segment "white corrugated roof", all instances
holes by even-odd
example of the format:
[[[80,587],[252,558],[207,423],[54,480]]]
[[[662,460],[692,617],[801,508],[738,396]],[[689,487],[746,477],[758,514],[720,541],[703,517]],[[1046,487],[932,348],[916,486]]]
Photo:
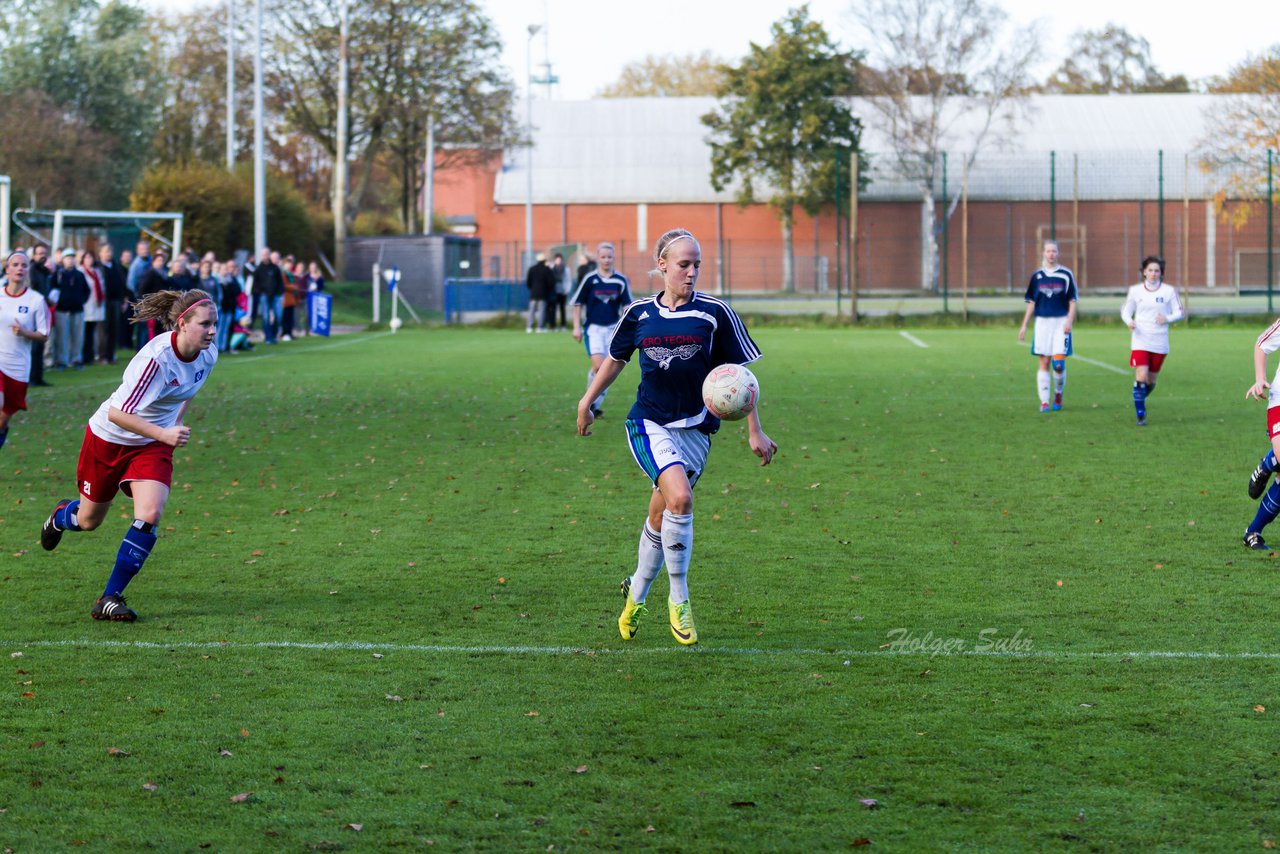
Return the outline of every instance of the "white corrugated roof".
[[[970,174],[970,198],[1024,200],[1050,198],[1050,151],[1055,152],[1056,196],[1070,199],[1077,179],[1080,199],[1157,198],[1159,176],[1157,151],[1164,150],[1164,197],[1182,198],[1184,174],[1190,197],[1203,198],[1213,194],[1207,178],[1187,155],[1205,135],[1204,108],[1223,96],[1196,94],[1153,95],[1032,96],[1004,147],[986,147]],[[632,98],[533,102],[533,202],[537,204],[648,203],[698,203],[733,202],[733,187],[717,194],[710,185],[710,151],[701,117],[718,106],[715,98]],[[912,184],[895,178],[890,148],[877,113],[864,99],[853,100],[853,111],[864,124],[863,147],[872,159],[871,184],[860,198],[869,201],[919,198]],[[495,187],[495,202],[507,205],[524,204],[528,191],[528,149],[509,148]],[[963,118],[954,131],[956,142],[949,164],[949,194],[958,192],[967,127]]]

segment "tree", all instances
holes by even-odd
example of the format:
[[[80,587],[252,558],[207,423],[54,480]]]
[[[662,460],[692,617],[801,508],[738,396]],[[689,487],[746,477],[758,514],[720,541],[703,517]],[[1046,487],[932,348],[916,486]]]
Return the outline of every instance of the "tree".
[[[88,126],[84,119],[59,109],[44,91],[24,89],[8,92],[0,100],[0,126],[7,130],[0,134],[0,174],[8,174],[12,177],[14,198],[24,204],[28,198],[32,204],[74,208],[95,208],[102,203],[108,163],[109,142],[104,135]]]
[[[793,223],[796,206],[813,216],[835,196],[837,164],[859,148],[862,126],[844,100],[853,93],[859,54],[839,51],[820,23],[810,20],[808,7],[802,5],[771,26],[773,42],[764,48],[753,43],[742,63],[726,70],[726,80],[717,93],[722,102],[717,110],[701,117],[708,128],[712,159],[711,183],[718,192],[738,179],[737,203],[744,206],[755,201],[758,183],[770,187],[768,202],[780,220],[784,240],[783,289],[794,290]]]
[[[725,83],[725,67],[723,62],[710,51],[705,50],[700,53],[684,55],[647,56],[641,60],[633,61],[624,66],[617,80],[599,91],[596,97],[615,98],[640,97],[681,97],[714,96]]]
[[[1109,22],[1102,30],[1078,30],[1073,34],[1068,56],[1043,87],[1045,92],[1065,94],[1156,93],[1183,93],[1191,91],[1185,75],[1166,77],[1157,70],[1150,55],[1150,44],[1146,39],[1132,34],[1122,27]]]
[[[854,0],[850,14],[871,42],[869,61],[877,73],[864,75],[869,101],[890,141],[892,166],[902,178],[916,185],[922,200],[921,287],[935,287],[938,231],[934,203],[942,152],[959,150],[961,171],[966,173],[983,149],[1011,139],[1014,121],[1025,106],[1029,67],[1041,52],[1035,24],[1007,34],[1007,15],[997,6],[984,0]],[[954,203],[943,215],[949,217],[955,209]]]
[[[1227,200],[1265,200],[1267,179],[1266,167],[1268,150],[1280,150],[1280,44],[1257,57],[1250,57],[1232,69],[1224,80],[1214,81],[1210,90],[1221,93],[1223,97],[1214,99],[1204,112],[1206,136],[1198,142],[1196,151],[1201,169],[1210,175],[1215,187],[1214,203],[1219,214],[1225,213]],[[1228,221],[1238,227],[1243,226],[1252,212],[1252,205],[1236,205],[1229,210]]]
[[[92,130],[105,161],[90,192],[86,187],[87,202],[96,206],[124,206],[132,183],[146,163],[150,138],[158,116],[155,108],[156,76],[149,61],[145,30],[145,14],[139,7],[117,0],[100,5],[98,0],[27,0],[0,6],[0,29],[6,47],[0,55],[0,92],[42,92],[68,123]],[[52,202],[62,207],[62,198]]]

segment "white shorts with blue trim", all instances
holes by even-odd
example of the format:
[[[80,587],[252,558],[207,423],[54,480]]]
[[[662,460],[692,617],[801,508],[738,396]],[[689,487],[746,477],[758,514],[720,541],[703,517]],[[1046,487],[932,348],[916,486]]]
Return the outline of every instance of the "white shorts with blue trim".
[[[591,324],[585,327],[584,336],[584,342],[589,356],[607,356],[609,335],[614,326]]]
[[[1072,355],[1071,348],[1071,334],[1064,331],[1067,319],[1066,315],[1059,317],[1035,317],[1033,342],[1031,350],[1032,354],[1041,356]]]
[[[652,421],[641,419],[628,419],[625,424],[628,435],[629,446],[636,462],[655,485],[661,472],[674,465],[682,465],[692,486],[696,484],[705,466],[710,446],[710,437],[695,427],[687,428],[668,428]]]

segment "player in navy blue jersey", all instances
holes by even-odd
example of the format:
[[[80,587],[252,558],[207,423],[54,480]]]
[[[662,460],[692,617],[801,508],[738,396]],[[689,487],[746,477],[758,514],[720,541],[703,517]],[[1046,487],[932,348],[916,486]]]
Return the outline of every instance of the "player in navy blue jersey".
[[[622,311],[632,300],[627,277],[614,269],[614,246],[608,242],[599,244],[597,251],[597,268],[585,275],[572,296],[573,310],[573,336],[575,341],[585,342],[590,364],[587,380],[589,388],[606,356],[606,346],[608,334],[619,320]],[[592,403],[591,410],[594,417],[601,416],[604,392]]]
[[[630,303],[608,338],[608,354],[578,406],[577,425],[579,435],[591,436],[593,402],[616,379],[632,356],[638,354],[641,374],[635,403],[627,416],[626,428],[632,456],[654,485],[641,538],[636,572],[622,582],[624,607],[618,622],[623,640],[634,638],[650,586],[665,562],[670,584],[668,615],[673,636],[684,646],[698,642],[689,600],[687,577],[693,545],[693,488],[704,469],[711,438],[721,422],[704,407],[701,391],[703,381],[712,368],[725,363],[747,364],[761,356],[740,318],[726,303],[695,290],[701,262],[700,244],[688,230],[676,229],[661,235],[654,254],[664,287],[659,294]],[[747,416],[750,448],[767,466],[778,447],[763,431],[757,410]]]
[[[1059,248],[1055,241],[1046,241],[1043,246],[1043,266],[1032,275],[1025,296],[1028,305],[1018,334],[1018,342],[1025,342],[1028,321],[1035,315],[1034,337],[1031,352],[1039,357],[1039,368],[1037,378],[1041,413],[1062,409],[1065,384],[1065,358],[1072,354],[1071,335],[1077,310],[1078,290],[1072,271],[1058,264]],[[1053,403],[1050,403],[1050,366],[1053,370]]]

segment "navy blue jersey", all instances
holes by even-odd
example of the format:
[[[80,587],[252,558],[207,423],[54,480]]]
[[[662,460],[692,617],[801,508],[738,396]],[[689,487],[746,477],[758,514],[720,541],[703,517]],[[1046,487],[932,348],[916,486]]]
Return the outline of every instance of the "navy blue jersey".
[[[705,408],[701,392],[703,381],[712,368],[726,363],[747,364],[760,358],[761,354],[737,314],[723,301],[695,291],[690,302],[671,310],[660,303],[661,293],[635,301],[627,307],[608,340],[608,353],[614,360],[628,362],[634,352],[639,351],[641,374],[636,401],[627,418],[651,420],[666,427],[700,427],[705,432],[715,432],[720,421]]]
[[[616,270],[608,277],[603,277],[597,269],[584,276],[572,298],[571,303],[585,306],[583,324],[610,326],[616,324],[623,308],[632,301],[628,278]]]
[[[1064,317],[1069,313],[1070,303],[1078,300],[1077,286],[1073,273],[1066,267],[1059,266],[1051,271],[1041,268],[1032,275],[1025,296],[1025,302],[1035,302],[1035,317]]]

